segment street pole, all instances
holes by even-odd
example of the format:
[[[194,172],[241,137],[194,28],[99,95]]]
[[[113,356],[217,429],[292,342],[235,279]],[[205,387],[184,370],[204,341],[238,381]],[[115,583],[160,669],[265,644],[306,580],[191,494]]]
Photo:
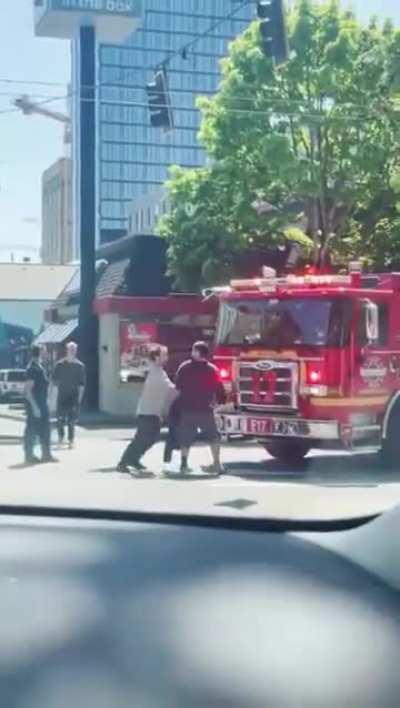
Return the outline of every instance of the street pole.
[[[85,402],[87,411],[98,411],[99,399],[98,331],[98,321],[93,311],[96,286],[96,268],[95,263],[96,241],[96,218],[95,214],[96,204],[96,141],[95,137],[96,123],[95,97],[96,93],[96,43],[95,28],[83,25],[80,29],[79,47],[80,89],[80,242],[81,274],[79,324],[79,343],[80,357],[87,369],[87,384]]]

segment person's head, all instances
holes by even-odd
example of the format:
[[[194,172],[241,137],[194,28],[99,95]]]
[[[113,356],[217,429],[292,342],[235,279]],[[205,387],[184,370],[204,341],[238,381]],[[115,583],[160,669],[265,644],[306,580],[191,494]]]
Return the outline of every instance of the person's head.
[[[168,350],[166,347],[157,345],[150,348],[149,352],[149,356],[150,362],[154,364],[154,365],[163,366],[167,363],[168,359]]]
[[[37,345],[32,345],[31,348],[30,352],[31,356],[31,359],[39,361],[40,360],[45,360],[47,356],[47,352],[45,348],[41,346]]]
[[[192,348],[192,359],[195,361],[204,361],[208,360],[210,355],[210,351],[209,347],[207,343],[203,341],[195,342]]]
[[[66,348],[66,356],[69,361],[76,359],[78,347],[76,343],[71,341],[72,342],[67,343]]]

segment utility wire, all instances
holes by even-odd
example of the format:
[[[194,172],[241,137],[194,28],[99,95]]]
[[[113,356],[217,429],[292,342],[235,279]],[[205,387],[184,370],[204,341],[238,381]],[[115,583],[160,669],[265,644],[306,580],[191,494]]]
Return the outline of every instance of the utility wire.
[[[224,106],[227,112],[262,113],[266,114],[277,107],[276,113],[291,116],[295,114],[286,111],[287,106],[292,108],[298,116],[327,116],[332,109],[359,110],[359,117],[373,113],[377,110],[364,105],[350,102],[336,102],[324,113],[315,108],[315,114],[309,101],[286,98],[279,98],[274,94],[262,91],[261,98],[269,98],[274,105],[262,109],[230,106]],[[148,102],[133,101],[98,97],[90,98],[80,98],[81,101],[98,101],[99,105],[110,105],[126,107],[148,107]],[[54,102],[65,101],[79,94],[79,90],[62,96],[47,95],[34,104],[39,107]],[[217,92],[211,92],[207,94],[191,89],[169,91],[170,96],[183,94],[193,94],[199,97],[215,97]],[[253,106],[258,98],[232,97],[232,102],[245,105],[249,103]],[[196,106],[188,107],[172,104],[173,110],[187,112],[198,112]],[[14,107],[0,110],[0,115],[19,112],[19,108]],[[16,97],[20,94],[0,92],[0,96]],[[102,84],[98,88],[116,88],[113,84],[106,85]],[[136,89],[144,89],[139,84]],[[167,107],[160,104],[160,108]],[[132,86],[126,88],[132,90]],[[281,105],[282,110],[278,111]],[[32,96],[38,98],[40,96]]]
[[[253,0],[247,0],[233,10],[228,14],[211,25],[208,29],[203,32],[198,34],[195,38],[183,45],[178,49],[169,54],[163,61],[159,62],[154,68],[155,70],[161,67],[165,67],[166,68],[175,57],[179,56],[185,59],[187,56],[190,49],[203,39],[207,37],[211,34],[222,24],[235,17],[243,9],[253,4]]]
[[[311,112],[297,110],[290,112],[283,109],[281,111],[272,107],[264,109],[225,107],[226,113],[241,115],[254,115],[269,118],[277,118],[281,119],[285,117],[314,120],[328,119],[332,122],[359,122],[361,123],[368,119],[368,114],[347,114],[343,116],[328,115],[319,111]],[[148,102],[128,101],[120,101],[102,100],[101,105],[116,105],[125,107],[148,108]],[[71,98],[73,94],[69,94],[62,96],[52,97],[36,104],[38,107],[43,106],[59,101]],[[179,106],[167,104],[164,105],[160,104],[160,109],[168,107],[176,111],[193,112],[193,108]],[[0,111],[0,115],[8,113],[20,112],[20,108],[12,108]],[[97,100],[95,98],[85,97],[81,97],[80,102],[91,103]],[[369,120],[376,120],[380,116],[374,115],[371,111]],[[347,108],[348,106],[343,105],[339,108]],[[184,125],[177,129],[185,129]],[[111,119],[110,124],[114,123]],[[284,101],[285,106],[287,102]]]
[[[253,0],[246,0],[241,4],[225,16],[221,18],[211,25],[208,29],[194,37],[194,38],[179,48],[179,49],[172,52],[161,62],[159,62],[155,68],[162,66],[167,66],[175,57],[180,56],[184,59],[187,55],[188,51],[200,41],[211,34],[222,24],[233,18],[243,9],[254,3]],[[65,86],[67,83],[32,80],[24,80],[4,78],[0,78],[0,83],[8,84],[23,85],[51,86],[56,87]],[[95,87],[88,86],[83,88],[91,89]]]
[[[371,114],[362,114],[352,115],[347,113],[345,116],[337,116],[319,112],[309,112],[303,111],[289,112],[283,109],[280,111],[271,107],[271,109],[224,108],[228,114],[247,115],[254,115],[267,118],[283,119],[286,117],[317,121],[327,119],[333,123],[358,123],[362,124],[365,120],[377,120],[380,116]],[[147,102],[119,102],[103,100],[101,105],[118,105],[124,107],[149,108]],[[71,97],[71,94],[63,96],[53,97],[35,104],[39,107],[63,100],[64,101]],[[160,109],[165,108],[169,108],[176,111],[193,112],[194,109],[167,104],[164,105],[160,104]],[[20,112],[20,108],[12,108],[0,111],[0,115]],[[81,102],[92,102],[97,99],[92,98],[80,98]],[[183,130],[193,126],[180,126],[177,130]],[[110,124],[117,124],[121,121],[115,121],[109,120]]]
[[[39,107],[43,106],[59,101],[64,101],[71,97],[73,94],[69,94],[62,96],[57,96],[51,97],[45,100],[35,103],[35,106]],[[1,110],[0,111],[0,115],[10,114],[15,113],[20,113],[21,109],[17,107]]]

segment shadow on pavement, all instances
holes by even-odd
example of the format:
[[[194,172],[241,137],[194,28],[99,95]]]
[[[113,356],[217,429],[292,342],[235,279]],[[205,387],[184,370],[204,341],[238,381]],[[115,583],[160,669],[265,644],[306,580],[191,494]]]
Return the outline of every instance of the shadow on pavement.
[[[36,465],[30,464],[24,462],[20,463],[19,463],[8,466],[8,468],[6,469],[12,470],[16,470],[33,469],[39,465]]]
[[[231,508],[236,510],[243,511],[248,508],[259,504],[253,500],[242,498],[238,498],[236,499],[220,502],[214,504],[215,507],[227,508]]]
[[[243,461],[231,462],[225,465],[229,474],[248,480],[256,480],[260,482],[287,481],[324,486],[375,486],[379,484],[395,483],[400,481],[400,469],[396,470],[385,468],[376,455],[329,455],[321,453],[305,459],[302,464],[298,466],[282,463],[272,459],[268,459],[258,462],[247,462]]]
[[[116,465],[112,465],[114,466],[106,467],[92,468],[87,470],[88,473],[95,474],[110,474],[114,473],[123,474],[116,469]],[[126,476],[129,476],[129,473],[126,473]]]

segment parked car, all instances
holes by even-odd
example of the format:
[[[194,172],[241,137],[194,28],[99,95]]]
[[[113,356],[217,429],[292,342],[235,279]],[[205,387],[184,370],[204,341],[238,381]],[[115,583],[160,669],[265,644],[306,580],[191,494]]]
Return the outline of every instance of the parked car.
[[[25,378],[25,370],[21,369],[11,369],[7,370],[0,370],[0,402],[5,403],[17,401],[21,401],[24,394]]]

